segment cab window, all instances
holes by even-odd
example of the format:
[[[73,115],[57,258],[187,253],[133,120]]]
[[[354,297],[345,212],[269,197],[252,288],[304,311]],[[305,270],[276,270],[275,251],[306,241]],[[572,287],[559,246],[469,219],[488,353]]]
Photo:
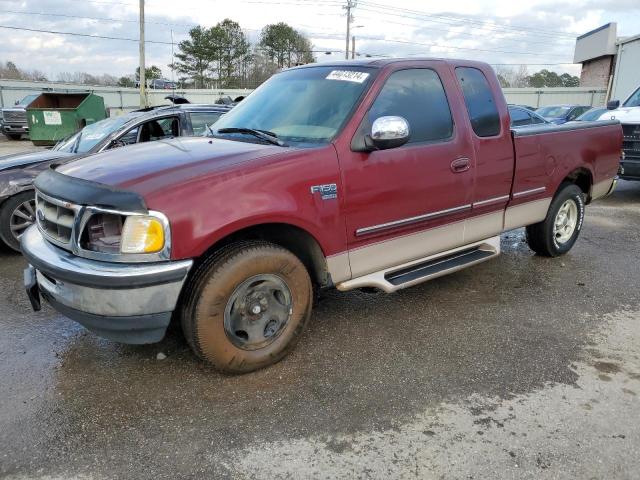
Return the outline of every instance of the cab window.
[[[479,69],[468,67],[459,67],[455,69],[458,80],[461,87],[473,130],[478,137],[488,137],[498,135],[501,129],[500,120],[500,116],[489,84],[485,76]]]
[[[398,71],[391,74],[373,104],[369,112],[368,118],[371,124],[378,118],[384,116],[400,116],[408,120],[410,131],[409,143],[428,142],[439,141],[449,139],[453,133],[453,120],[443,85],[437,73],[431,69],[408,69]]]

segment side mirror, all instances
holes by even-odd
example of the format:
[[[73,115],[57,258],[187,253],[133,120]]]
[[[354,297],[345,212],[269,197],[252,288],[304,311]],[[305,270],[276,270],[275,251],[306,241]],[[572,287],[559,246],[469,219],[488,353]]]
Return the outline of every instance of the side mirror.
[[[399,147],[407,143],[410,137],[410,129],[409,124],[405,118],[398,116],[384,116],[376,119],[371,128],[371,134],[365,136],[365,145],[371,150],[384,150]]]
[[[614,110],[620,107],[620,100],[612,100],[607,103],[607,109],[610,110]]]

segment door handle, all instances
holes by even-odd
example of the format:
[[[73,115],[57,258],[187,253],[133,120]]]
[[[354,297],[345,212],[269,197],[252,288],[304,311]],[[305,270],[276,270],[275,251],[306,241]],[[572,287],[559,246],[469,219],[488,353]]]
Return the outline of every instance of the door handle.
[[[466,171],[470,169],[471,163],[469,159],[465,157],[461,158],[459,158],[452,161],[450,166],[453,173],[461,173]]]

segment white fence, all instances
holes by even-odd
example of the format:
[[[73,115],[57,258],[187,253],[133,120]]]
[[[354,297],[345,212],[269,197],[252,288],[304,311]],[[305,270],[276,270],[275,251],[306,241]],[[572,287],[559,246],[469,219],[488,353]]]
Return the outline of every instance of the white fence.
[[[109,111],[130,110],[139,108],[140,100],[139,90],[134,88],[91,86],[53,82],[35,82],[15,80],[0,80],[0,108],[14,105],[16,101],[27,95],[47,91],[52,91],[65,93],[74,92],[85,92],[90,91],[104,98],[105,106]],[[229,89],[207,90],[194,89],[182,90],[160,90],[148,89],[148,100],[150,105],[160,105],[169,103],[164,97],[173,93],[183,96],[193,103],[212,103],[224,96],[236,97],[249,94],[252,90],[240,89]]]
[[[503,91],[508,103],[539,107],[557,104],[572,104],[598,106],[604,106],[606,102],[606,89],[597,89],[585,87],[564,87],[562,88],[505,88]]]
[[[46,91],[68,92],[91,91],[103,97],[107,108],[113,112],[138,108],[139,104],[139,90],[132,88],[89,86],[52,82],[34,82],[14,80],[0,80],[0,108],[10,106],[26,95]],[[537,107],[555,104],[569,103],[585,105],[600,106],[605,105],[606,90],[602,89],[576,87],[572,88],[507,88],[503,90],[508,103],[525,105]],[[251,90],[240,89],[214,90],[192,90],[148,90],[149,105],[155,105],[166,104],[165,96],[172,93],[183,96],[193,103],[213,103],[223,96],[235,97],[249,94]]]

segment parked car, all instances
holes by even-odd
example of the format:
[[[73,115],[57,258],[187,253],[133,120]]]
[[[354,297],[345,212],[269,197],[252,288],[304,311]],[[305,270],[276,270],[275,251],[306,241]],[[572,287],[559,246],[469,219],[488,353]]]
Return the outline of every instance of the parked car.
[[[550,122],[559,125],[574,120],[588,110],[591,109],[591,106],[571,105],[555,105],[538,108],[535,112]]]
[[[521,106],[509,105],[508,108],[510,116],[510,125],[515,128],[536,125],[549,124],[549,122],[535,112]]]
[[[524,108],[531,111],[535,111],[536,109],[536,107],[528,106],[530,105],[514,104],[507,104],[510,106],[514,106]]]
[[[597,121],[607,109],[604,107],[595,107],[588,110],[573,121]]]
[[[120,116],[112,117],[87,126],[75,134],[60,142],[51,150],[37,151],[0,157],[0,240],[13,249],[19,252],[19,238],[35,220],[35,201],[32,182],[35,177],[52,163],[132,144],[181,136],[201,135],[224,113],[230,111],[228,107],[217,105],[202,105],[186,104],[136,111]]]
[[[103,337],[126,343],[149,343],[161,340],[172,317],[181,323],[187,341],[197,354],[225,372],[248,372],[277,362],[293,348],[310,316],[315,289],[334,287],[341,291],[371,286],[390,293],[487,260],[500,254],[500,233],[526,226],[528,245],[538,254],[553,257],[567,253],[576,242],[583,223],[585,205],[611,191],[618,168],[623,131],[617,122],[586,122],[570,127],[544,125],[511,131],[508,108],[493,69],[486,63],[454,60],[387,59],[314,64],[278,72],[214,125],[210,138],[184,138],[108,151],[47,169],[35,179],[38,223],[22,235],[21,246],[30,265],[25,272],[25,285],[34,308],[39,309],[41,294],[55,309]]]
[[[618,120],[622,125],[624,138],[623,143],[623,149],[624,155],[621,161],[620,170],[620,177],[627,180],[640,180],[640,85],[623,103],[620,107],[620,100],[614,100],[608,103],[608,111],[601,116],[599,120]]]
[[[34,95],[28,95],[16,102],[14,107],[3,108],[0,122],[0,129],[4,135],[13,140],[19,140],[23,134],[28,134],[29,131],[27,122],[26,107],[38,97],[38,93]]]

